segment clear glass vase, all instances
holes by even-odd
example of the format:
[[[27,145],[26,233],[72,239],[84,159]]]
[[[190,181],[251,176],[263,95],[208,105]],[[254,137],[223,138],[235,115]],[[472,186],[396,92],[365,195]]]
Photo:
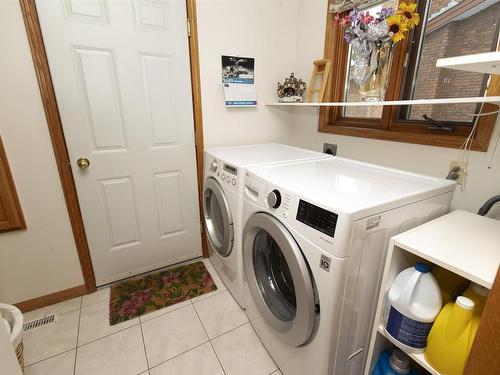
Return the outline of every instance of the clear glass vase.
[[[368,101],[383,101],[388,87],[392,64],[394,47],[390,41],[376,45],[371,53],[370,60],[370,69],[369,67],[370,74],[364,83],[359,86],[359,92],[363,100]]]

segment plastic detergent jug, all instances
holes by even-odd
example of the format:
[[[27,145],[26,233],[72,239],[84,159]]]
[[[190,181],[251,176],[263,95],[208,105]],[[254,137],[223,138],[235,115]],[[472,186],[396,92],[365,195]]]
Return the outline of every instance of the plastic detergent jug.
[[[474,313],[474,302],[470,299],[460,295],[455,302],[448,303],[442,310],[438,316],[428,336],[427,347],[424,356],[434,369],[441,373],[448,375],[458,375],[462,374],[466,362],[479,325],[479,315]]]
[[[468,288],[470,282],[464,278],[444,268],[438,266],[434,266],[432,270],[432,274],[435,278],[441,290],[442,304],[445,305],[449,302],[453,302],[458,296],[463,295],[464,291]]]
[[[380,357],[375,366],[371,374],[372,375],[395,375],[402,374],[417,375],[418,373],[416,370],[411,368],[410,363],[410,358],[404,353],[400,349],[395,349],[392,353],[385,351],[381,353]]]
[[[462,295],[470,299],[474,302],[474,313],[480,316],[484,309],[485,304],[489,294],[489,289],[481,286],[475,283],[471,283],[470,287]]]
[[[440,311],[442,306],[441,293],[440,289],[435,279],[430,272],[430,268],[427,264],[418,262],[415,266],[404,270],[396,277],[388,292],[386,305],[387,313],[386,329],[390,336],[401,344],[403,344],[403,348],[411,352],[420,353],[424,351],[426,344],[427,336],[435,319]]]

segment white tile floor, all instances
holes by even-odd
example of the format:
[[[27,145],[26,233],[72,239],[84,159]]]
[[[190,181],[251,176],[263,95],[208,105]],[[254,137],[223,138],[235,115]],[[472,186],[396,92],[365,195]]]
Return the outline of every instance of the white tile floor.
[[[256,335],[245,314],[232,297],[209,262],[204,260],[218,287],[216,291],[111,327],[108,320],[109,287],[92,294],[54,305],[25,314],[25,321],[54,312],[58,313],[58,321],[54,324],[28,333],[24,335],[25,375],[205,375],[276,375],[281,374]]]

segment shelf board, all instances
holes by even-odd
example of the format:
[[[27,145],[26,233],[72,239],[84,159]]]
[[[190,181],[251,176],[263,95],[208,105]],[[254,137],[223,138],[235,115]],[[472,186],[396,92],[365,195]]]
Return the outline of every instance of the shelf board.
[[[491,289],[500,263],[500,253],[499,249],[500,239],[500,221],[485,217],[462,210],[457,210],[453,212],[393,237],[394,244],[399,247],[489,289]]]
[[[500,96],[491,96],[487,97],[477,97],[455,98],[427,99],[408,100],[388,101],[372,101],[350,102],[329,102],[313,103],[309,102],[295,103],[286,103],[278,102],[265,104],[269,106],[304,107],[360,107],[383,106],[397,106],[420,105],[447,104],[470,104],[491,103],[500,104]]]
[[[438,59],[436,63],[436,67],[441,68],[445,68],[457,70],[491,74],[500,74],[500,52],[490,52],[478,54],[468,55],[446,58]]]
[[[389,335],[382,324],[379,324],[377,331],[382,335],[401,350],[406,353],[409,357],[433,375],[440,375],[440,373],[433,368],[427,361],[423,353],[415,353],[407,352],[400,344],[400,343]]]

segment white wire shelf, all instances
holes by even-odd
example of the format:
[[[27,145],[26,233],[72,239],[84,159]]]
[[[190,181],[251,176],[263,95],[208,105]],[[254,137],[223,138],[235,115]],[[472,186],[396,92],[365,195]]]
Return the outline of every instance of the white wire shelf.
[[[286,103],[278,102],[265,104],[268,106],[300,107],[359,107],[382,106],[398,106],[421,105],[450,104],[472,104],[491,103],[500,105],[500,96],[489,96],[485,97],[476,97],[454,98],[428,99],[407,100],[389,101],[371,101],[349,102],[313,102],[291,103]]]
[[[487,53],[476,54],[470,55],[466,55],[454,57],[438,59],[436,63],[436,67],[441,68],[445,68],[457,70],[474,72],[492,74],[500,74],[500,52],[489,52]]]

